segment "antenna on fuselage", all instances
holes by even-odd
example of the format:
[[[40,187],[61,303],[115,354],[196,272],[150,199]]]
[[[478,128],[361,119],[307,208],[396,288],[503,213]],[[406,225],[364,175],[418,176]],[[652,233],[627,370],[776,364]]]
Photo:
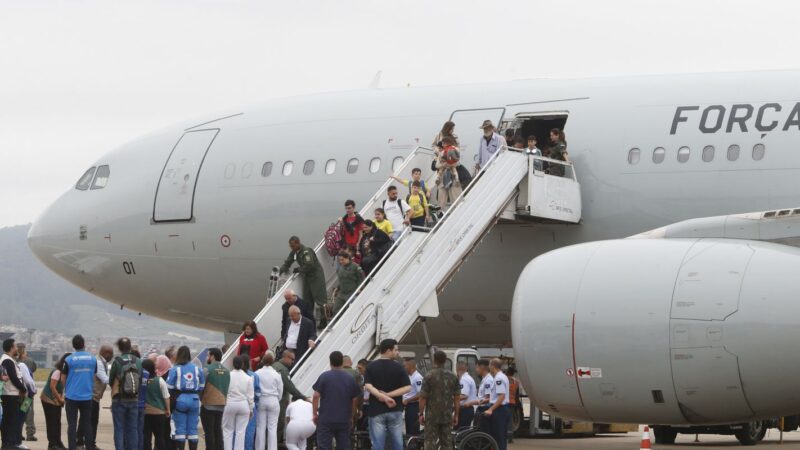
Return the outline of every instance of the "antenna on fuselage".
[[[379,70],[375,75],[372,80],[368,85],[368,89],[378,89],[379,87],[380,80],[382,75],[382,70]]]

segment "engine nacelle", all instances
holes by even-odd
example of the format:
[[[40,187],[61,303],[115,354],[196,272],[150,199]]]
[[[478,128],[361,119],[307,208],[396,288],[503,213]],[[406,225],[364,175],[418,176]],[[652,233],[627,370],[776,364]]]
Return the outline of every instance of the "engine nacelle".
[[[512,330],[517,366],[527,393],[540,408],[555,415],[598,422],[669,424],[706,424],[743,422],[757,418],[796,414],[800,409],[800,266],[800,248],[758,241],[726,239],[636,239],[594,242],[564,248],[537,257],[523,270],[514,292]]]

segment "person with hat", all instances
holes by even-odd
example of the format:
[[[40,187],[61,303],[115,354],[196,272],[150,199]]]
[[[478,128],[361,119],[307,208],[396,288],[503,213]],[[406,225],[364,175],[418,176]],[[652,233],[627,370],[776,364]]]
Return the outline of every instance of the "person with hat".
[[[480,140],[479,151],[476,157],[476,169],[479,170],[484,167],[495,153],[502,147],[507,145],[505,138],[498,134],[494,125],[491,120],[485,120],[480,128],[483,129],[484,133]]]

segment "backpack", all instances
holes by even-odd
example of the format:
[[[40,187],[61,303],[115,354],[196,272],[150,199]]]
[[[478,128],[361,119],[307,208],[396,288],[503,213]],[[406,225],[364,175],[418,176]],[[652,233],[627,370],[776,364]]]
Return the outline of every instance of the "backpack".
[[[330,225],[324,234],[325,245],[328,253],[332,257],[337,255],[341,249],[341,243],[343,240],[343,235],[340,224],[337,222]]]
[[[119,391],[122,397],[129,398],[137,398],[141,389],[142,378],[142,374],[137,366],[138,358],[132,356],[129,360],[125,361],[119,356],[116,361],[120,364],[120,371],[118,375],[119,385]]]
[[[398,197],[394,202],[398,205],[397,206],[400,211],[401,215],[405,215],[405,213],[402,209],[401,198]],[[384,209],[385,211],[385,206],[388,200],[386,199],[385,198],[382,202],[382,209]]]

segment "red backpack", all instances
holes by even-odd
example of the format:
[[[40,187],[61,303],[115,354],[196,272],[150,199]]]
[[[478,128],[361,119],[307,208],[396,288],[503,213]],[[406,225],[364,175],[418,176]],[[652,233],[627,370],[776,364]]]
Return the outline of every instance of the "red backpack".
[[[338,254],[341,249],[341,244],[343,241],[343,236],[341,226],[341,224],[337,222],[333,222],[328,228],[324,234],[325,243],[326,249],[330,256],[334,257]]]

